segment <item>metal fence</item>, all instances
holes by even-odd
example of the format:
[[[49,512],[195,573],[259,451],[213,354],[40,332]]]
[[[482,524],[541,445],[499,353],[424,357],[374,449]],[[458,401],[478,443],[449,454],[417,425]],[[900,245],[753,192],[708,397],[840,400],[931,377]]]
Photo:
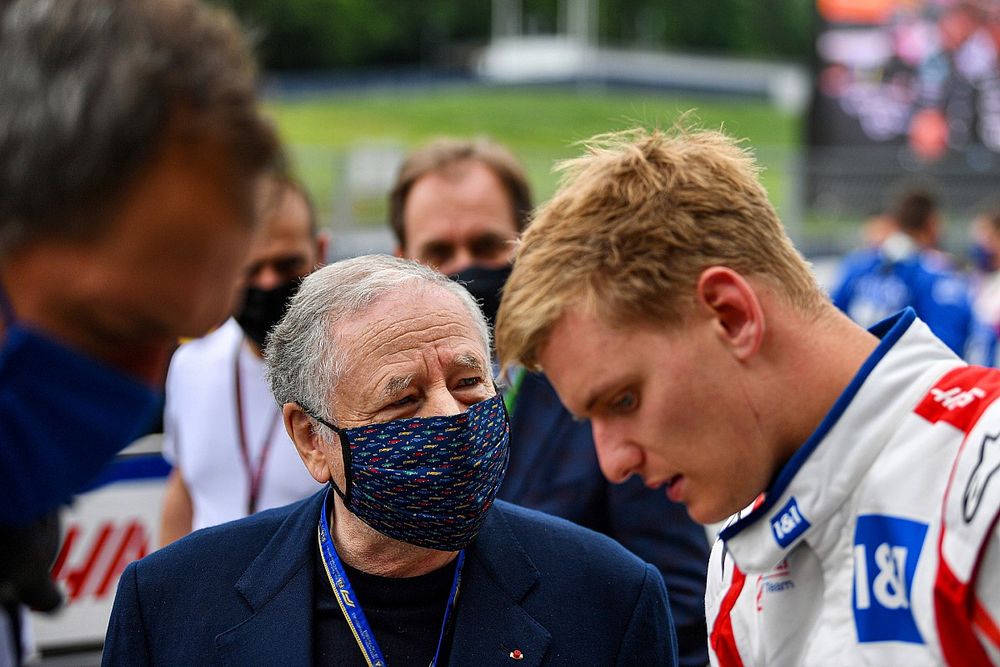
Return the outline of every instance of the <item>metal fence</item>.
[[[945,245],[958,252],[965,248],[968,224],[977,212],[989,205],[1000,184],[1000,162],[980,160],[978,169],[970,166],[967,158],[932,166],[908,164],[897,149],[828,149],[810,152],[802,148],[766,146],[753,148],[763,169],[761,179],[792,238],[807,255],[822,255],[842,253],[860,243],[860,228],[865,219],[888,206],[900,189],[913,186],[927,187],[938,196],[947,217]],[[331,233],[331,259],[373,252],[391,252],[395,245],[387,223],[387,199],[395,174],[410,146],[386,141],[360,141],[346,151],[312,146],[292,146],[292,152],[299,174],[315,198],[323,226]],[[539,203],[550,197],[558,186],[551,154],[519,154]]]

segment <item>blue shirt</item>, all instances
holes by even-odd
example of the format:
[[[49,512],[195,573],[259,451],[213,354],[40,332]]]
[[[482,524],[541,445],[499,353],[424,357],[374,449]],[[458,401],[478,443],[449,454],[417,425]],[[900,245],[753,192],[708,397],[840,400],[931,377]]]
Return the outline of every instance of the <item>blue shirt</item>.
[[[965,277],[952,269],[947,261],[932,253],[915,250],[894,255],[884,247],[861,250],[847,256],[842,264],[840,277],[832,295],[834,304],[860,325],[869,327],[907,307],[912,307],[938,337],[956,353],[976,363],[988,363],[986,356],[995,345],[996,334],[977,320],[973,314],[969,284]]]

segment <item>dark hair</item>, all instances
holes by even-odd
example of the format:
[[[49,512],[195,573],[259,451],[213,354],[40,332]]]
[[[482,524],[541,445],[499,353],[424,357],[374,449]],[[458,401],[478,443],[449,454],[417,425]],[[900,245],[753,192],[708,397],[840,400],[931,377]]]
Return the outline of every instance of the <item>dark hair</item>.
[[[929,192],[920,190],[906,192],[896,204],[894,214],[901,230],[908,233],[914,233],[919,232],[927,228],[937,210],[936,200]]]
[[[283,198],[287,193],[291,193],[298,197],[307,207],[309,232],[312,237],[318,233],[318,215],[312,197],[299,180],[288,171],[281,169],[267,173],[275,186],[269,200],[264,202],[263,218],[269,216],[280,204]]]
[[[982,211],[978,216],[987,223],[994,233],[1000,233],[1000,207],[991,207]]]
[[[451,138],[438,138],[410,154],[401,167],[390,195],[389,221],[400,247],[405,247],[404,211],[406,200],[415,182],[427,174],[443,170],[447,167],[463,161],[476,161],[490,168],[500,180],[508,195],[518,232],[523,231],[527,225],[532,209],[532,198],[529,184],[522,168],[517,159],[505,148],[487,139],[466,140]]]
[[[281,151],[274,130],[258,113],[256,91],[256,67],[247,40],[231,13],[190,0],[15,0],[0,4],[0,188],[0,247],[5,249],[44,237],[92,238],[103,232],[106,209],[123,195],[142,166],[153,158],[167,137],[166,127],[177,128],[179,140],[208,139],[222,143],[241,177],[249,179],[274,160]]]

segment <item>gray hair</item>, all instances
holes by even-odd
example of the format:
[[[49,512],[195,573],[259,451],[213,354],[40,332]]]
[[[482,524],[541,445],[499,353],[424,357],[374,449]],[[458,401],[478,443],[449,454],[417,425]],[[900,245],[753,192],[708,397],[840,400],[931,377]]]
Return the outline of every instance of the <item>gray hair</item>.
[[[274,129],[258,113],[256,93],[256,67],[247,40],[231,13],[190,0],[6,0],[0,3],[0,196],[0,247],[5,251],[40,238],[96,238],[105,228],[108,209],[122,196],[144,164],[155,156],[164,139],[168,121],[174,122],[182,138],[211,138],[223,144],[243,177],[249,179],[277,159],[280,149]]]
[[[269,334],[265,351],[267,381],[278,404],[299,403],[314,415],[330,421],[329,404],[353,349],[340,349],[335,334],[339,325],[372,306],[387,296],[403,290],[411,291],[424,287],[435,287],[457,296],[468,311],[482,342],[485,361],[490,359],[490,335],[487,323],[474,297],[462,286],[436,271],[415,261],[383,255],[368,255],[335,263],[320,269],[305,278],[283,319]]]

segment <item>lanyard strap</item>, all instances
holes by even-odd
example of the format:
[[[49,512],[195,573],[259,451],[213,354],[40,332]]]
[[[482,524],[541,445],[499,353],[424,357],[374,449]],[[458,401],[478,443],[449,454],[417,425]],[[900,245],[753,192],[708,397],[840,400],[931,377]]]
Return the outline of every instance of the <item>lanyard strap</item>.
[[[242,461],[247,474],[249,488],[248,492],[247,515],[256,513],[261,490],[264,470],[266,466],[267,458],[273,444],[275,430],[279,422],[279,412],[275,411],[272,416],[272,420],[265,433],[256,465],[253,463],[247,437],[242,400],[240,361],[240,356],[243,338],[237,345],[235,359],[235,403],[237,415],[238,431],[238,441]]]
[[[513,377],[509,388],[504,392],[503,399],[508,415],[512,415],[516,407],[517,398],[526,374],[526,370],[522,367],[518,367],[513,372]]]
[[[332,541],[327,525],[326,511],[329,487],[326,492],[319,522],[318,535],[320,551],[331,588],[345,618],[369,667],[386,667],[385,660],[361,606],[354,593]],[[466,552],[462,549],[458,554],[455,572],[445,611],[435,655],[430,663],[430,667],[435,667],[438,663],[458,597],[461,575]]]

